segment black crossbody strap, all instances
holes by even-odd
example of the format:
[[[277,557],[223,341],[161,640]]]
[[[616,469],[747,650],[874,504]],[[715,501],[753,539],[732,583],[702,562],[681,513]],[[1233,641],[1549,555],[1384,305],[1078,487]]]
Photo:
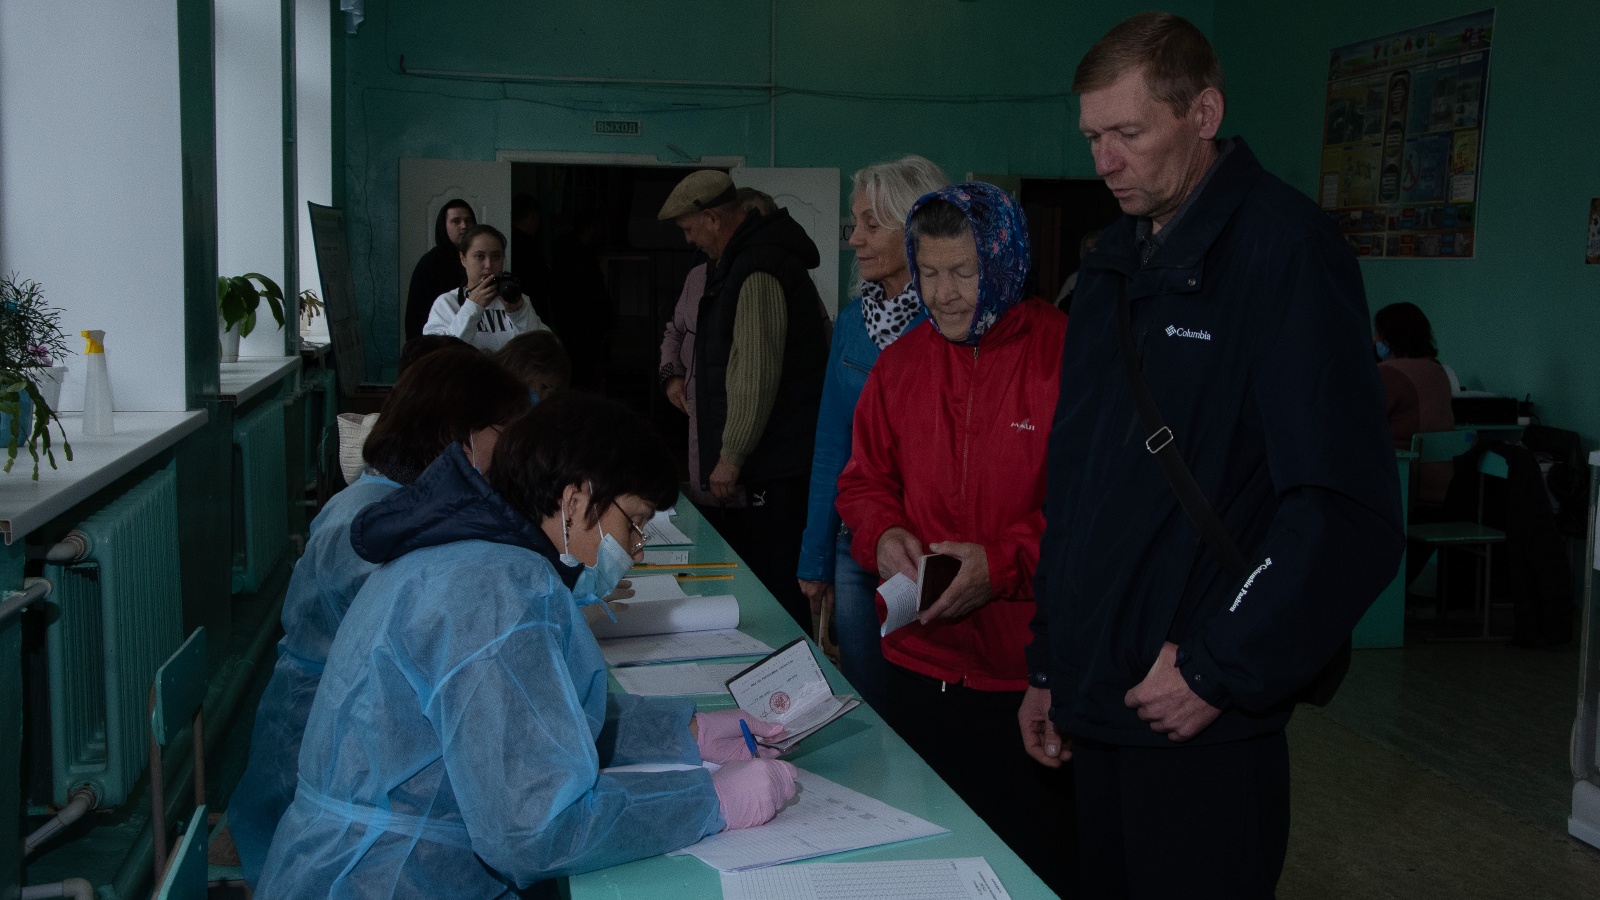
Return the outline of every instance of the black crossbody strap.
[[[1144,446],[1156,459],[1190,521],[1205,542],[1234,577],[1244,577],[1249,567],[1240,549],[1228,533],[1179,452],[1173,432],[1165,423],[1143,376],[1131,329],[1131,316],[1125,281],[1118,286],[1117,313],[1123,364],[1140,420],[1147,432]]]

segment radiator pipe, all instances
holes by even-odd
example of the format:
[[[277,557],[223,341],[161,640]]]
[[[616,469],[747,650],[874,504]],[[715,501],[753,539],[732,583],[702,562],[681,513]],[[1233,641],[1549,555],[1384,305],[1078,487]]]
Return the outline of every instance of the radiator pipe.
[[[24,844],[24,855],[30,854],[57,833],[75,822],[98,805],[98,798],[92,787],[86,784],[74,788],[70,794],[69,801],[52,819],[28,836]]]
[[[91,544],[89,536],[80,530],[73,529],[63,539],[50,547],[45,554],[46,561],[58,564],[69,565],[77,563],[87,558],[90,554]]]
[[[52,590],[52,583],[43,578],[29,578],[24,581],[24,590],[10,592],[0,604],[0,623],[31,604],[48,597]]]
[[[275,644],[276,630],[281,614],[282,599],[278,598],[268,610],[251,643],[221,689],[210,690],[205,705],[205,751],[209,754],[218,750],[226,735],[243,698],[268,652]],[[109,900],[126,900],[147,894],[152,877],[153,853],[152,829],[148,820],[134,842],[110,886]],[[194,770],[192,754],[170,753],[169,760],[177,769],[166,773],[167,797],[166,819],[177,822],[181,807],[192,798]]]
[[[21,888],[19,896],[20,900],[47,900],[47,898],[73,898],[73,900],[95,900],[95,891],[93,886],[87,879],[76,877],[57,882]]]

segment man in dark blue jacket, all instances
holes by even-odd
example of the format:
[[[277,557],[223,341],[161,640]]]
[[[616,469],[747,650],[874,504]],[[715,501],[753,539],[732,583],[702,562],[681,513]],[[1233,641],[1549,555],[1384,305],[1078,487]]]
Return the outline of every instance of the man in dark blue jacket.
[[[1062,391],[1051,434],[1045,531],[1035,586],[1038,611],[1028,655],[1031,686],[1019,715],[1025,746],[1045,765],[1074,760],[1084,894],[1095,897],[1271,897],[1287,850],[1289,777],[1285,729],[1296,695],[1342,646],[1355,623],[1396,571],[1404,542],[1396,466],[1385,427],[1382,389],[1371,356],[1364,291],[1355,258],[1330,221],[1311,201],[1262,169],[1242,138],[1218,140],[1224,105],[1222,69],[1204,35],[1180,17],[1151,12],[1120,23],[1091,49],[1075,73],[1081,124],[1100,173],[1125,211],[1083,263],[1063,358]],[[1234,575],[1200,537],[1150,449],[1122,362],[1118,293],[1125,292],[1137,362],[1181,456],[1246,562],[1246,575]]]

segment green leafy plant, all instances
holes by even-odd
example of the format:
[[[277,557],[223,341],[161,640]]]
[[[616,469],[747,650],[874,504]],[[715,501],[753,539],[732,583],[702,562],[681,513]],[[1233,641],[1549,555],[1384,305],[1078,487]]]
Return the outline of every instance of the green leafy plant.
[[[37,480],[41,450],[52,469],[57,468],[49,431],[50,422],[54,420],[61,437],[63,455],[70,462],[73,453],[55,411],[46,402],[36,386],[40,371],[66,356],[65,338],[60,329],[59,312],[45,301],[41,286],[35,281],[21,279],[15,272],[0,279],[0,412],[9,416],[7,429],[0,437],[5,440],[7,458],[2,471],[9,473],[20,450],[25,446],[33,460],[33,478]],[[23,420],[23,396],[32,401],[32,411],[27,424]]]
[[[218,304],[225,328],[232,328],[237,322],[241,338],[247,336],[254,330],[257,319],[257,312],[261,299],[265,298],[277,324],[281,327],[284,323],[283,296],[281,288],[271,279],[259,273],[247,273],[239,276],[222,276],[218,283]]]
[[[299,307],[302,327],[309,327],[312,321],[324,311],[324,306],[315,291],[308,288],[299,293]]]

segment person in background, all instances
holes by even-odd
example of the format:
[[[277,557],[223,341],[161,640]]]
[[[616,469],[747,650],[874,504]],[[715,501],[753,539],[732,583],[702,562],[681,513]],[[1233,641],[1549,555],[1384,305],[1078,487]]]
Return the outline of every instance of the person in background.
[[[689,270],[672,316],[666,324],[661,347],[661,362],[658,375],[668,402],[689,417],[688,438],[688,477],[687,492],[691,501],[701,507],[715,506],[718,501],[702,486],[698,448],[696,391],[696,381],[693,369],[694,331],[701,298],[705,290],[708,263],[702,262]],[[737,200],[746,209],[770,215],[778,210],[769,195],[751,188],[739,188],[736,193]]]
[[[930,317],[881,352],[856,405],[851,456],[838,481],[838,504],[856,562],[885,581],[900,573],[914,580],[923,554],[953,555],[961,564],[953,582],[915,621],[885,636],[880,644],[887,663],[880,712],[895,731],[1056,891],[1066,890],[1063,824],[1070,808],[1064,775],[1031,762],[1014,738],[1016,711],[1028,682],[1023,650],[1034,611],[1032,578],[1039,559],[1049,418],[1056,408],[1066,316],[1040,298],[1023,299],[1030,257],[1026,218],[1009,193],[988,183],[968,182],[945,187],[918,200],[908,215],[905,243],[912,288]]]
[[[1394,577],[1404,544],[1397,469],[1386,431],[1360,268],[1347,241],[1317,204],[1265,170],[1242,138],[1218,138],[1225,110],[1223,69],[1207,38],[1192,23],[1169,13],[1141,13],[1116,25],[1092,46],[1075,70],[1079,129],[1124,215],[1104,230],[1080,272],[1062,362],[1062,396],[1050,428],[1046,526],[1034,582],[1038,610],[1028,651],[1029,688],[1012,729],[1045,766],[1073,762],[1081,897],[1270,899],[1281,872],[1290,833],[1290,761],[1285,729],[1298,696],[1328,668],[1375,597]],[[1136,400],[1135,375],[1151,401]]]
[[[1455,427],[1450,378],[1440,361],[1430,322],[1420,308],[1408,301],[1383,306],[1374,316],[1373,346],[1379,359],[1378,370],[1384,388],[1390,433],[1396,450],[1410,450],[1412,437],[1417,433],[1447,431]],[[1419,470],[1417,496],[1422,503],[1438,505],[1444,502],[1453,473],[1453,465],[1448,462],[1422,464]]]
[[[282,608],[283,637],[278,644],[278,660],[257,709],[247,766],[228,804],[228,820],[247,884],[258,882],[275,828],[294,796],[302,734],[332,643],[353,598],[377,566],[355,555],[349,540],[351,522],[363,508],[412,482],[447,447],[460,446],[476,467],[488,467],[499,429],[528,408],[527,392],[520,382],[478,351],[465,347],[435,351],[406,369],[386,399],[383,412],[366,443],[367,472],[331,498],[311,524],[305,551],[295,566]]]
[[[795,581],[800,540],[804,527],[814,432],[827,356],[827,317],[809,271],[821,263],[815,243],[784,209],[767,216],[740,205],[732,180],[722,171],[704,170],[691,173],[672,190],[657,216],[680,226],[687,240],[712,259],[696,321],[692,370],[696,376],[697,445],[701,489],[710,492],[717,505],[702,508],[708,519],[803,629],[811,625],[808,603]]]
[[[504,278],[505,236],[490,225],[475,225],[466,232],[461,240],[459,257],[466,278],[454,289],[441,294],[436,298],[423,330],[425,334],[457,337],[484,351],[497,351],[517,335],[545,327],[518,285]]]
[[[677,499],[675,467],[665,447],[641,419],[616,402],[572,391],[542,402],[504,431],[486,481],[462,452],[446,452],[411,486],[368,508],[353,524],[350,541],[362,558],[382,566],[364,584],[335,640],[302,744],[299,789],[276,833],[256,897],[261,900],[339,896],[502,898],[546,879],[585,872],[685,847],[712,833],[764,823],[794,794],[795,769],[769,749],[753,760],[741,733],[741,719],[760,737],[783,732],[738,709],[696,714],[693,699],[608,695],[606,665],[580,608],[598,605],[642,552],[644,523]],[[668,771],[607,771],[639,763],[667,764]],[[722,764],[713,774],[701,762]]]
[[[1055,306],[1063,312],[1069,312],[1072,299],[1072,295],[1076,288],[1078,277],[1083,261],[1095,247],[1098,240],[1099,232],[1091,230],[1083,235],[1078,245],[1078,256],[1079,268],[1066,278],[1054,302]]]
[[[850,555],[850,534],[842,529],[836,505],[839,477],[850,457],[853,419],[858,398],[881,351],[927,318],[921,301],[914,290],[907,260],[904,229],[906,217],[917,199],[950,183],[940,168],[923,157],[913,155],[864,168],[854,173],[851,203],[853,226],[849,242],[855,253],[860,279],[859,296],[841,310],[833,334],[816,431],[816,448],[810,478],[810,503],[799,559],[798,580],[815,616],[832,610],[842,671],[864,700],[882,710],[884,669],[874,597],[878,582],[876,571],[859,566]]]
[[[494,360],[528,386],[530,402],[535,404],[568,387],[571,380],[571,362],[560,339],[552,332],[541,330],[518,335],[493,356]]]
[[[409,286],[404,324],[404,339],[409,340],[421,335],[435,300],[440,294],[454,289],[464,283],[465,275],[459,256],[459,244],[468,229],[477,224],[474,212],[465,200],[458,198],[449,201],[438,213],[434,229],[435,245],[422,256],[414,267]]]

